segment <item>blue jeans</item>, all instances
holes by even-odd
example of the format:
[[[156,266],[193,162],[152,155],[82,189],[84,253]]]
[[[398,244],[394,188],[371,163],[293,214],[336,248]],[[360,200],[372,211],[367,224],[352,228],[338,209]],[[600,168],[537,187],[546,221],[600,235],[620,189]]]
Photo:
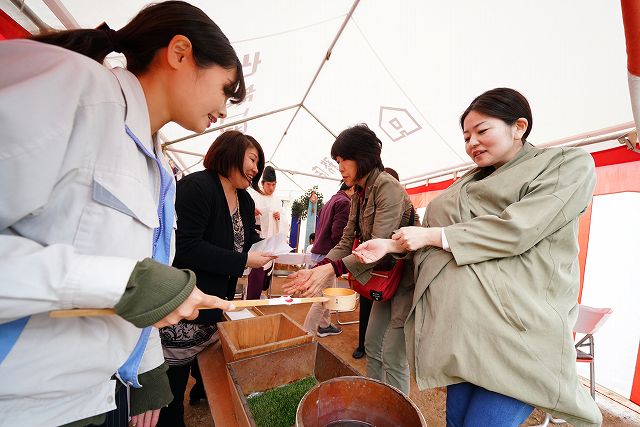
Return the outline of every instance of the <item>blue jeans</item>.
[[[533,411],[533,407],[525,403],[510,397],[490,391],[467,382],[447,386],[446,415],[446,427],[479,427],[483,426],[502,427],[516,427],[525,421]]]

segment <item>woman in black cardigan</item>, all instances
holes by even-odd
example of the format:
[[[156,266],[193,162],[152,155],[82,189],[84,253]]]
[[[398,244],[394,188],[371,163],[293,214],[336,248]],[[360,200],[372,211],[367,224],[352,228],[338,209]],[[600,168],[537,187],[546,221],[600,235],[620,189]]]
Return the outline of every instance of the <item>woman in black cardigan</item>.
[[[219,136],[213,143],[204,159],[205,170],[187,175],[177,183],[176,204],[177,224],[174,266],[192,270],[196,273],[198,286],[203,292],[231,301],[234,297],[237,280],[246,268],[258,268],[275,258],[257,252],[248,253],[249,247],[261,239],[255,230],[255,204],[246,190],[250,185],[259,192],[258,185],[265,163],[263,149],[254,138],[237,131],[227,131]],[[161,329],[161,337],[166,360],[170,365],[168,375],[174,399],[169,406],[161,410],[158,426],[184,427],[183,412],[183,399],[190,369],[198,381],[190,393],[190,401],[196,401],[204,395],[195,359],[196,355],[212,342],[217,322],[222,320],[222,310],[207,310],[201,312],[195,320],[181,322],[177,325]]]

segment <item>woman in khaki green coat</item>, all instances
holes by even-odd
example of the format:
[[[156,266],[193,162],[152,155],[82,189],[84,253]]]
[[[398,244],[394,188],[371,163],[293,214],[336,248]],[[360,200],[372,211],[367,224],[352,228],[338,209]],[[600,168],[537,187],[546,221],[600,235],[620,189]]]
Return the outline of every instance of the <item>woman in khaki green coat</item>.
[[[363,285],[370,280],[372,271],[387,261],[392,261],[390,257],[368,265],[360,264],[352,254],[357,220],[360,230],[360,241],[375,238],[389,238],[395,230],[404,225],[409,225],[413,208],[406,192],[397,180],[385,172],[381,159],[381,143],[373,131],[363,124],[346,129],[339,134],[331,149],[331,155],[337,162],[345,184],[349,186],[357,185],[357,193],[352,196],[349,218],[340,241],[314,269],[301,270],[289,276],[291,280],[284,288],[286,292],[299,293],[303,296],[316,296],[322,294],[322,289],[332,283],[331,279],[349,272]],[[414,289],[412,264],[405,263],[398,289],[393,297],[386,301],[374,301],[365,338],[365,350],[367,357],[367,376],[391,385],[408,394],[410,374],[406,353],[404,326],[411,304]]]
[[[422,227],[406,227],[395,233],[392,239],[365,242],[355,252],[362,262],[370,262],[389,252],[414,251],[416,286],[411,312],[405,325],[408,357],[420,389],[447,386],[447,426],[517,426],[529,416],[535,405],[578,426],[599,426],[602,414],[577,377],[572,331],[578,313],[577,298],[579,289],[578,244],[578,218],[590,202],[595,182],[595,169],[591,157],[580,148],[536,148],[526,141],[532,122],[531,112],[525,97],[511,89],[500,88],[488,91],[475,99],[460,118],[466,151],[477,166],[429,204]]]

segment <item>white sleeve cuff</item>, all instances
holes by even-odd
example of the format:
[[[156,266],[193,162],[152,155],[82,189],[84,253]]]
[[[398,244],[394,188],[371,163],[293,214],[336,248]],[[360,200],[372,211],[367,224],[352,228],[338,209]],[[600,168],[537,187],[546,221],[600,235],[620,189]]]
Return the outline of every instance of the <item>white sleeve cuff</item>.
[[[66,284],[65,289],[68,293],[66,300],[71,302],[72,308],[110,308],[115,306],[120,300],[123,295],[130,276],[138,260],[120,257],[77,255],[75,256],[65,279]]]
[[[446,239],[445,228],[443,227],[441,228],[441,232],[442,248],[446,251],[451,252],[450,246],[449,246],[447,238]]]

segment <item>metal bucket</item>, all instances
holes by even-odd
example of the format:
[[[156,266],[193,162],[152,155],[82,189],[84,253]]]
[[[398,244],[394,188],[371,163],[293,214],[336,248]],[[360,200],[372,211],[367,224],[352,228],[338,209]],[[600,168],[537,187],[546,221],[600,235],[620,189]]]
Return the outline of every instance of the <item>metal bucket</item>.
[[[379,427],[410,427],[427,426],[426,421],[415,404],[405,395],[397,389],[379,381],[363,377],[339,377],[318,384],[303,397],[298,406],[296,414],[296,427],[345,427],[349,426],[358,427],[372,426]]]

